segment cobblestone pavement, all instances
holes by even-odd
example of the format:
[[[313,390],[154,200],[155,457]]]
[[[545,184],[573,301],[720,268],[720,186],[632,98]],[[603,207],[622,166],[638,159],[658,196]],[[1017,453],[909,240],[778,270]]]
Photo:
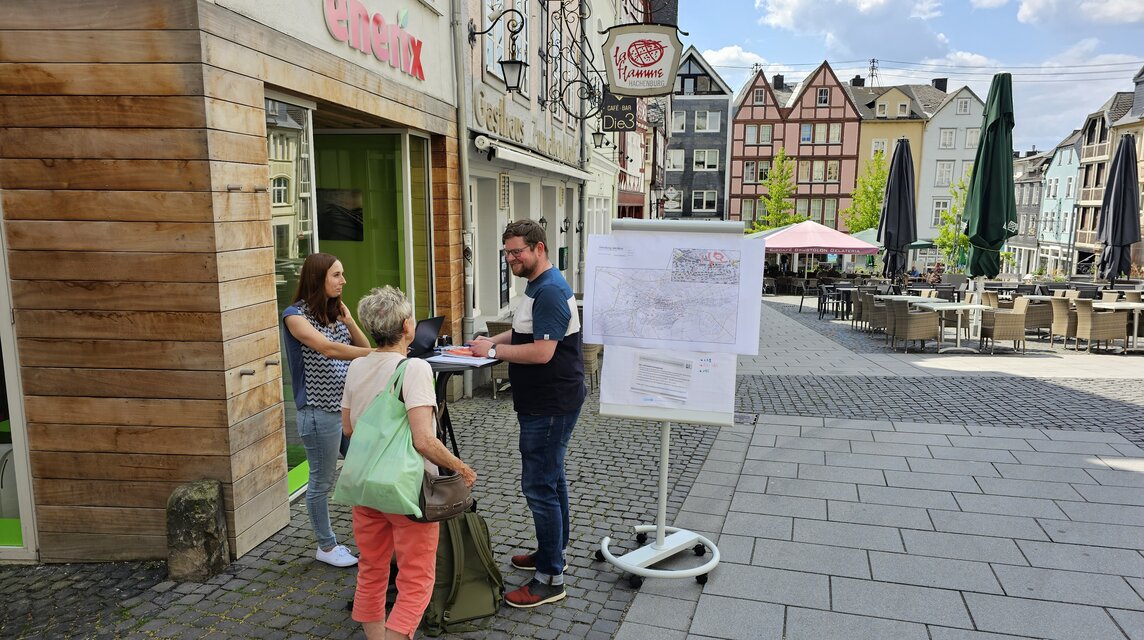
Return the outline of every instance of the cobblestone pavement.
[[[0,615],[0,638],[267,638],[362,637],[359,625],[351,620],[344,606],[353,595],[355,571],[325,566],[313,560],[313,546],[303,501],[294,503],[290,524],[207,584],[165,582],[164,562],[0,567],[0,593],[6,601]],[[627,422],[598,416],[597,392],[589,399],[575,432],[568,459],[573,521],[567,599],[559,606],[530,610],[503,608],[485,629],[442,637],[471,638],[612,638],[635,593],[616,569],[593,559],[603,536],[612,536],[617,553],[635,548],[630,525],[655,522],[660,434],[656,424]],[[516,443],[517,429],[509,393],[494,400],[485,395],[450,405],[463,457],[479,472],[478,506],[488,522],[496,556],[502,559],[506,585],[511,589],[527,580],[527,574],[509,567],[508,556],[533,545],[531,519],[519,490],[520,471]],[[714,427],[673,428],[668,515],[670,521],[681,506],[714,440]],[[335,531],[352,545],[351,526],[347,508],[333,508]]]
[[[732,471],[729,459],[748,444],[767,444],[767,423],[847,426],[851,420],[914,424],[919,431],[974,425],[1115,432],[1144,445],[1144,372],[1140,358],[1050,352],[1047,344],[1029,341],[1030,351],[1043,350],[1039,356],[960,357],[890,355],[880,339],[852,330],[847,322],[819,320],[814,312],[797,313],[797,304],[767,298],[759,358],[741,358],[735,403],[745,423],[733,429],[690,427],[672,430],[668,521],[716,537],[726,563],[701,591],[692,580],[648,580],[638,596],[615,569],[592,560],[601,537],[611,535],[618,553],[636,547],[629,526],[654,521],[658,455],[658,426],[598,417],[597,393],[590,398],[575,434],[568,464],[574,515],[568,598],[558,606],[531,610],[505,609],[484,629],[446,638],[677,638],[695,619],[706,625],[717,619],[741,631],[757,622],[736,609],[741,589],[718,593],[722,572],[735,577],[744,541],[759,534],[748,528],[728,536],[711,500],[725,512],[745,482],[748,494],[759,489],[751,478]],[[362,637],[343,607],[354,591],[354,571],[317,564],[302,502],[297,502],[289,525],[207,584],[166,582],[164,562],[0,567],[0,637],[27,638],[271,638]],[[531,545],[530,519],[520,494],[515,420],[508,395],[493,401],[485,388],[475,398],[451,404],[463,455],[481,475],[478,496],[510,589],[528,577],[508,567],[507,556]],[[348,510],[335,508],[335,531],[350,540]],[[780,375],[756,374],[771,365]]]

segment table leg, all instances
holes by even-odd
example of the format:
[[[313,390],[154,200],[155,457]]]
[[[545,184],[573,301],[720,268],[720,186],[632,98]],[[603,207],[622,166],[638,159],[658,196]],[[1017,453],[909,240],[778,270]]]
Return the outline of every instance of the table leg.
[[[972,353],[979,353],[979,350],[968,347],[963,347],[961,344],[961,335],[960,330],[962,326],[962,318],[964,313],[964,309],[957,309],[957,321],[955,341],[955,346],[939,349],[939,353],[961,352]]]

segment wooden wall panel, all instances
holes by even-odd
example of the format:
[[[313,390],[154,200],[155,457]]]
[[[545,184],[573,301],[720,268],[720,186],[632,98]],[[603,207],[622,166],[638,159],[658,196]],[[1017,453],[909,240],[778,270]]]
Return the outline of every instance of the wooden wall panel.
[[[92,310],[175,311],[206,312],[219,311],[219,301],[211,297],[217,295],[219,286],[207,283],[132,282],[109,282],[57,280],[17,280],[12,283],[13,305],[22,309]]]
[[[204,100],[206,125],[211,130],[227,131],[258,136],[265,138],[266,134],[266,117],[263,104],[251,105],[238,104],[227,100],[208,97]]]
[[[225,252],[217,254],[217,281],[224,281],[261,276],[274,273],[274,250],[270,247]]]
[[[162,533],[137,533],[133,535],[124,535],[81,533],[53,533],[45,532],[39,534],[40,552],[40,561],[48,563],[90,562],[94,560],[103,561],[120,561],[159,559],[167,557],[167,538],[164,530]]]
[[[185,483],[205,478],[214,478],[229,484],[230,474],[229,458],[225,456],[177,456],[137,454],[54,452],[42,452],[32,458],[32,468],[34,476],[44,478],[68,478],[78,480],[156,481]]]
[[[258,360],[269,366],[281,367],[281,357],[279,353],[280,343],[280,335],[277,323],[274,327],[242,336],[228,341],[222,345],[223,350],[224,368],[229,370],[242,364]]]
[[[284,452],[265,464],[255,469],[246,475],[236,479],[233,486],[235,504],[244,505],[278,483],[286,477],[288,471],[286,466],[287,462]]]
[[[276,403],[269,408],[244,420],[233,423],[230,428],[229,439],[230,453],[233,454],[250,446],[273,433],[282,430],[284,422],[284,404]]]
[[[226,402],[221,400],[104,398],[56,396],[25,396],[26,419],[30,423],[42,422],[67,424],[74,423],[80,416],[86,423],[134,426],[178,426],[216,428],[225,428],[229,426],[226,411]]]
[[[215,254],[122,253],[99,251],[74,252],[70,251],[9,251],[9,261],[10,277],[14,280],[87,280],[153,282],[217,282],[219,275]],[[273,256],[270,250],[269,255],[272,264]]]
[[[218,292],[221,311],[228,311],[259,302],[276,301],[275,274],[267,274],[259,276],[223,282],[218,285]],[[269,225],[263,225],[268,229]]]
[[[70,533],[131,535],[141,531],[166,531],[166,517],[165,508],[138,508],[75,506],[41,506],[36,509],[37,524],[39,531],[47,533]]]
[[[290,522],[290,512],[289,508],[276,507],[271,513],[244,531],[237,533],[232,541],[232,554],[240,556],[248,552],[275,533],[287,526]],[[285,493],[284,482],[282,491],[270,494],[277,500],[280,495]]]
[[[163,340],[88,340],[20,338],[17,345],[23,367],[81,366],[107,369],[148,367],[158,369],[217,371],[223,369],[225,364],[223,345],[217,342],[203,342]]]
[[[251,390],[240,394],[226,401],[227,410],[231,423],[237,423],[282,403],[282,392],[281,383],[277,378]]]
[[[5,217],[9,220],[74,220],[152,222],[176,222],[205,223],[214,222],[211,212],[212,206],[234,202],[236,209],[253,208],[248,205],[242,206],[242,200],[254,200],[255,194],[219,194],[228,198],[215,198],[211,193],[195,192],[85,191],[79,190],[60,191],[47,190],[6,190],[0,196],[3,200]]]
[[[20,127],[8,129],[0,140],[0,157],[16,158],[164,159],[169,158],[208,159],[207,146],[207,131],[200,129],[186,129],[120,128],[116,129]]]
[[[52,26],[58,30],[77,29],[81,30],[102,29],[141,29],[152,30],[175,29],[197,29],[199,24],[197,3],[190,0],[168,0],[162,3],[151,0],[117,0],[113,11],[104,3],[95,3],[88,0],[54,0],[49,9],[41,0],[4,0],[0,5],[0,24],[12,30],[44,28],[45,10],[57,17]]]
[[[233,531],[239,536],[272,515],[277,511],[283,511],[288,516],[289,512],[279,508],[283,501],[287,499],[287,478],[283,473],[274,484],[253,498],[236,507],[233,512]]]
[[[120,481],[90,480],[76,482],[70,479],[34,479],[33,490],[38,504],[57,506],[109,506],[132,507],[154,507],[165,505],[170,495],[180,484],[175,482]]]
[[[28,368],[23,377],[24,389],[26,394],[46,396],[55,395],[124,398],[151,398],[160,399],[176,397],[190,399],[215,399],[226,393],[226,380],[213,371],[186,371],[139,369],[121,369],[53,368]]]
[[[183,128],[199,128],[210,125],[211,111],[204,112],[202,98],[198,96],[102,96],[10,95],[0,101],[0,121],[15,127],[110,127]],[[236,109],[216,109],[220,114],[236,112]]]
[[[32,423],[28,427],[29,448],[40,451],[63,451],[97,453],[108,452],[183,455],[230,455],[230,434],[223,429],[164,426],[134,426]]]
[[[154,336],[158,337],[177,336],[190,341],[203,341],[218,340],[222,338],[218,321],[219,314],[201,313],[110,311],[17,310],[15,314],[18,335],[26,337],[113,339],[120,337]]]
[[[0,159],[0,183],[9,189],[88,189],[180,191],[208,191],[211,184],[212,163],[206,161],[186,160],[124,160],[56,159],[49,161],[34,159]]]
[[[196,64],[162,63],[140,64],[62,63],[0,63],[0,95],[32,95],[41,94],[86,96],[103,95],[136,95],[163,96],[200,95],[203,89],[201,67]]]
[[[63,59],[80,63],[148,63],[153,61],[157,51],[162,51],[164,60],[171,62],[198,62],[200,55],[200,40],[198,32],[186,30],[175,31],[141,30],[126,31],[117,27],[115,31],[94,29],[78,31],[29,29],[9,32],[5,37],[0,53],[0,62],[51,62]]]
[[[215,250],[225,252],[255,248],[273,248],[273,242],[271,226],[266,221],[256,220],[257,221],[229,222],[217,224],[212,235],[215,240]],[[264,275],[273,276],[273,272]],[[269,289],[273,292],[273,286]]]
[[[227,340],[243,336],[277,326],[277,302],[269,301],[226,311],[221,314],[221,338]]]
[[[19,220],[9,222],[6,226],[7,243],[12,250],[81,251],[98,245],[103,251],[131,252],[200,253],[211,251],[216,243],[215,225],[203,223],[130,222]]]

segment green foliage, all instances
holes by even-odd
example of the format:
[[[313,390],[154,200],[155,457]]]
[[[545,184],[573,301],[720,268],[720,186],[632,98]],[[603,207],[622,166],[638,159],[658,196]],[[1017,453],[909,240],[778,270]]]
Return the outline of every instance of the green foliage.
[[[841,212],[841,217],[850,233],[877,227],[879,223],[888,177],[889,170],[883,152],[878,151],[866,166],[862,175],[858,177],[853,195],[852,205]]]
[[[963,264],[966,259],[969,246],[968,236],[964,232],[965,222],[962,218],[966,201],[967,187],[964,176],[950,186],[951,203],[949,211],[942,214],[937,236],[934,240],[935,245],[942,253],[949,272],[963,273]]]
[[[1016,254],[1012,251],[1003,251],[999,253],[1000,263],[1003,269],[1011,270],[1016,267]]]
[[[766,190],[766,194],[760,196],[758,203],[765,211],[757,216],[752,228],[747,232],[752,233],[788,225],[806,220],[808,217],[795,213],[795,205],[791,197],[795,192],[794,175],[795,163],[786,156],[784,148],[780,148],[774,159],[766,179],[762,183]]]

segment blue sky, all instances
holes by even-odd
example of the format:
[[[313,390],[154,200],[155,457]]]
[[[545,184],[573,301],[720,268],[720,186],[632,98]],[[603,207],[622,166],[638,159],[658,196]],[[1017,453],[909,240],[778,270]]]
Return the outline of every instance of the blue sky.
[[[799,80],[825,58],[842,80],[868,73],[870,57],[879,59],[879,85],[927,83],[934,77],[949,77],[949,90],[968,84],[984,101],[993,72],[1008,71],[1014,76],[1015,148],[1046,150],[1055,146],[1116,91],[1132,91],[1134,77],[1144,64],[1144,0],[742,0],[679,0],[679,27],[690,34],[682,37],[684,44],[696,46],[736,92],[744,84],[753,63],[761,63],[769,76],[782,72],[789,82]]]

